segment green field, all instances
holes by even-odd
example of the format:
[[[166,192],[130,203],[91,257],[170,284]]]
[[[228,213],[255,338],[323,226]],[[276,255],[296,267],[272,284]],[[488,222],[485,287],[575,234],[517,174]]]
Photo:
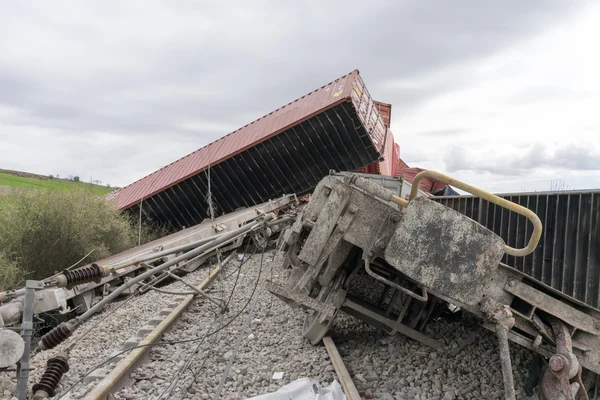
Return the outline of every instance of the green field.
[[[96,194],[101,195],[111,192],[115,188],[110,188],[89,183],[81,182],[77,182],[61,179],[53,178],[55,179],[39,179],[31,177],[25,177],[4,173],[0,173],[0,193],[4,191],[2,189],[11,190],[7,188],[28,189],[41,189],[70,190],[78,188],[87,188]]]

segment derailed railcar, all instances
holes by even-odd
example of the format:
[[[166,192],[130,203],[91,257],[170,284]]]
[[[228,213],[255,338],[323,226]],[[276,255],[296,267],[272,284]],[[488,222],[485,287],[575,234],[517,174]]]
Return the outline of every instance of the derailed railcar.
[[[593,191],[570,191],[500,194],[499,197],[514,202],[535,212],[540,218],[544,228],[541,240],[535,250],[527,257],[514,257],[507,254],[503,257],[502,262],[555,289],[560,292],[597,309],[600,308],[600,190]],[[497,234],[508,244],[514,246],[521,246],[529,240],[532,230],[525,218],[507,212],[502,208],[485,200],[472,196],[447,196],[434,199],[440,203],[466,215]]]
[[[588,398],[582,376],[583,368],[600,374],[600,315],[598,311],[501,262],[505,254],[518,258],[526,257],[537,248],[543,232],[540,220],[531,210],[440,174],[425,171],[416,176],[408,202],[378,185],[357,176],[328,177],[319,183],[307,205],[285,236],[287,260],[290,274],[286,284],[266,282],[267,289],[290,305],[307,310],[303,335],[316,345],[328,331],[338,312],[345,312],[392,333],[398,332],[438,349],[444,345],[422,332],[427,321],[443,312],[450,303],[480,318],[485,327],[497,333],[506,399],[515,399],[515,394],[509,348],[509,340],[534,351],[548,359],[540,380],[540,393],[547,399]],[[473,193],[498,206],[530,220],[531,237],[518,248],[509,245],[499,236],[476,221],[427,197],[417,197],[419,179],[429,177]],[[361,290],[364,280],[356,278],[361,275],[382,290]]]

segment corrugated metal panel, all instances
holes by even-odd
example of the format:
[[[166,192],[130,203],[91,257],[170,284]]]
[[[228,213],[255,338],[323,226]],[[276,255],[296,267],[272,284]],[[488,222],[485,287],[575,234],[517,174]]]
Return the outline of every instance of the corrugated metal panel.
[[[600,308],[600,191],[578,192],[563,191],[555,192],[505,194],[499,196],[528,208],[536,213],[543,223],[543,234],[538,246],[533,253],[525,257],[504,256],[502,262],[562,292],[595,308]],[[524,218],[488,202],[472,196],[435,197],[435,200],[468,216],[496,233],[509,245],[515,247],[524,247],[531,235],[531,224]]]
[[[400,158],[398,158],[398,170],[406,168],[411,168]]]
[[[398,169],[398,162],[400,151],[399,144],[395,143],[394,137],[390,129],[391,119],[391,104],[374,101],[375,106],[381,117],[384,124],[388,129],[387,130],[383,158],[383,160],[363,168],[358,172],[372,174],[378,174],[390,176],[396,176]]]
[[[446,184],[435,180],[430,178],[423,178],[419,183],[419,189],[425,192],[430,193],[435,193],[442,190],[446,187]],[[412,183],[416,175],[424,170],[420,168],[412,168],[402,168],[398,169],[395,175],[403,178],[407,180]],[[401,163],[405,164],[404,162]]]
[[[375,104],[379,112],[386,127],[390,128],[391,126],[391,113],[392,105],[388,103],[378,102],[379,101],[374,101]]]
[[[396,148],[397,146],[394,140],[394,136],[389,128],[387,132],[386,143],[383,156],[385,160],[380,161],[379,172],[380,174],[390,176],[395,176],[397,172],[397,160],[398,156],[396,153]]]
[[[119,208],[139,213],[139,204],[143,200],[142,212],[147,218],[167,224],[174,229],[198,223],[208,215],[204,197],[208,190],[207,168],[210,164],[211,190],[219,213],[232,211],[239,207],[257,204],[286,193],[303,193],[311,190],[330,169],[343,170],[357,170],[382,158],[387,133],[387,129],[357,70],[356,70],[245,126],[132,184],[112,193],[108,197],[115,200]]]

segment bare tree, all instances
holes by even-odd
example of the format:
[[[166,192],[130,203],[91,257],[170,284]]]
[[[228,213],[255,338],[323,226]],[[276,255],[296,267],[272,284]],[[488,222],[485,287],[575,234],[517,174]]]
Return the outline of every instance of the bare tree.
[[[552,179],[550,185],[550,191],[560,191],[571,190],[572,188],[561,178],[555,178],[557,179]]]

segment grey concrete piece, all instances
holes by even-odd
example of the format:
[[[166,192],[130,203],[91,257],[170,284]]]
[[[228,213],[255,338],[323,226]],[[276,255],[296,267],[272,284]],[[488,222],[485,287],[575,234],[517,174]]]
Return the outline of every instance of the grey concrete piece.
[[[385,258],[388,263],[410,278],[435,292],[464,304],[477,304],[483,297],[504,252],[504,243],[502,239],[481,225],[456,211],[425,198],[417,198],[411,201],[398,228],[389,243],[385,252]]]
[[[137,330],[136,337],[140,338],[140,339],[145,337],[151,332],[155,329],[155,326],[146,325]]]
[[[164,317],[162,316],[155,316],[149,319],[151,320],[148,321],[148,325],[156,326],[160,324],[164,319]]]
[[[0,368],[6,368],[17,363],[23,354],[25,346],[24,341],[18,333],[7,329],[0,329]]]
[[[96,370],[92,372],[83,379],[83,383],[86,384],[92,383],[102,379],[108,375],[108,371],[106,369],[102,368]]]
[[[139,344],[139,339],[136,337],[130,337],[123,345],[123,350],[131,349]]]

